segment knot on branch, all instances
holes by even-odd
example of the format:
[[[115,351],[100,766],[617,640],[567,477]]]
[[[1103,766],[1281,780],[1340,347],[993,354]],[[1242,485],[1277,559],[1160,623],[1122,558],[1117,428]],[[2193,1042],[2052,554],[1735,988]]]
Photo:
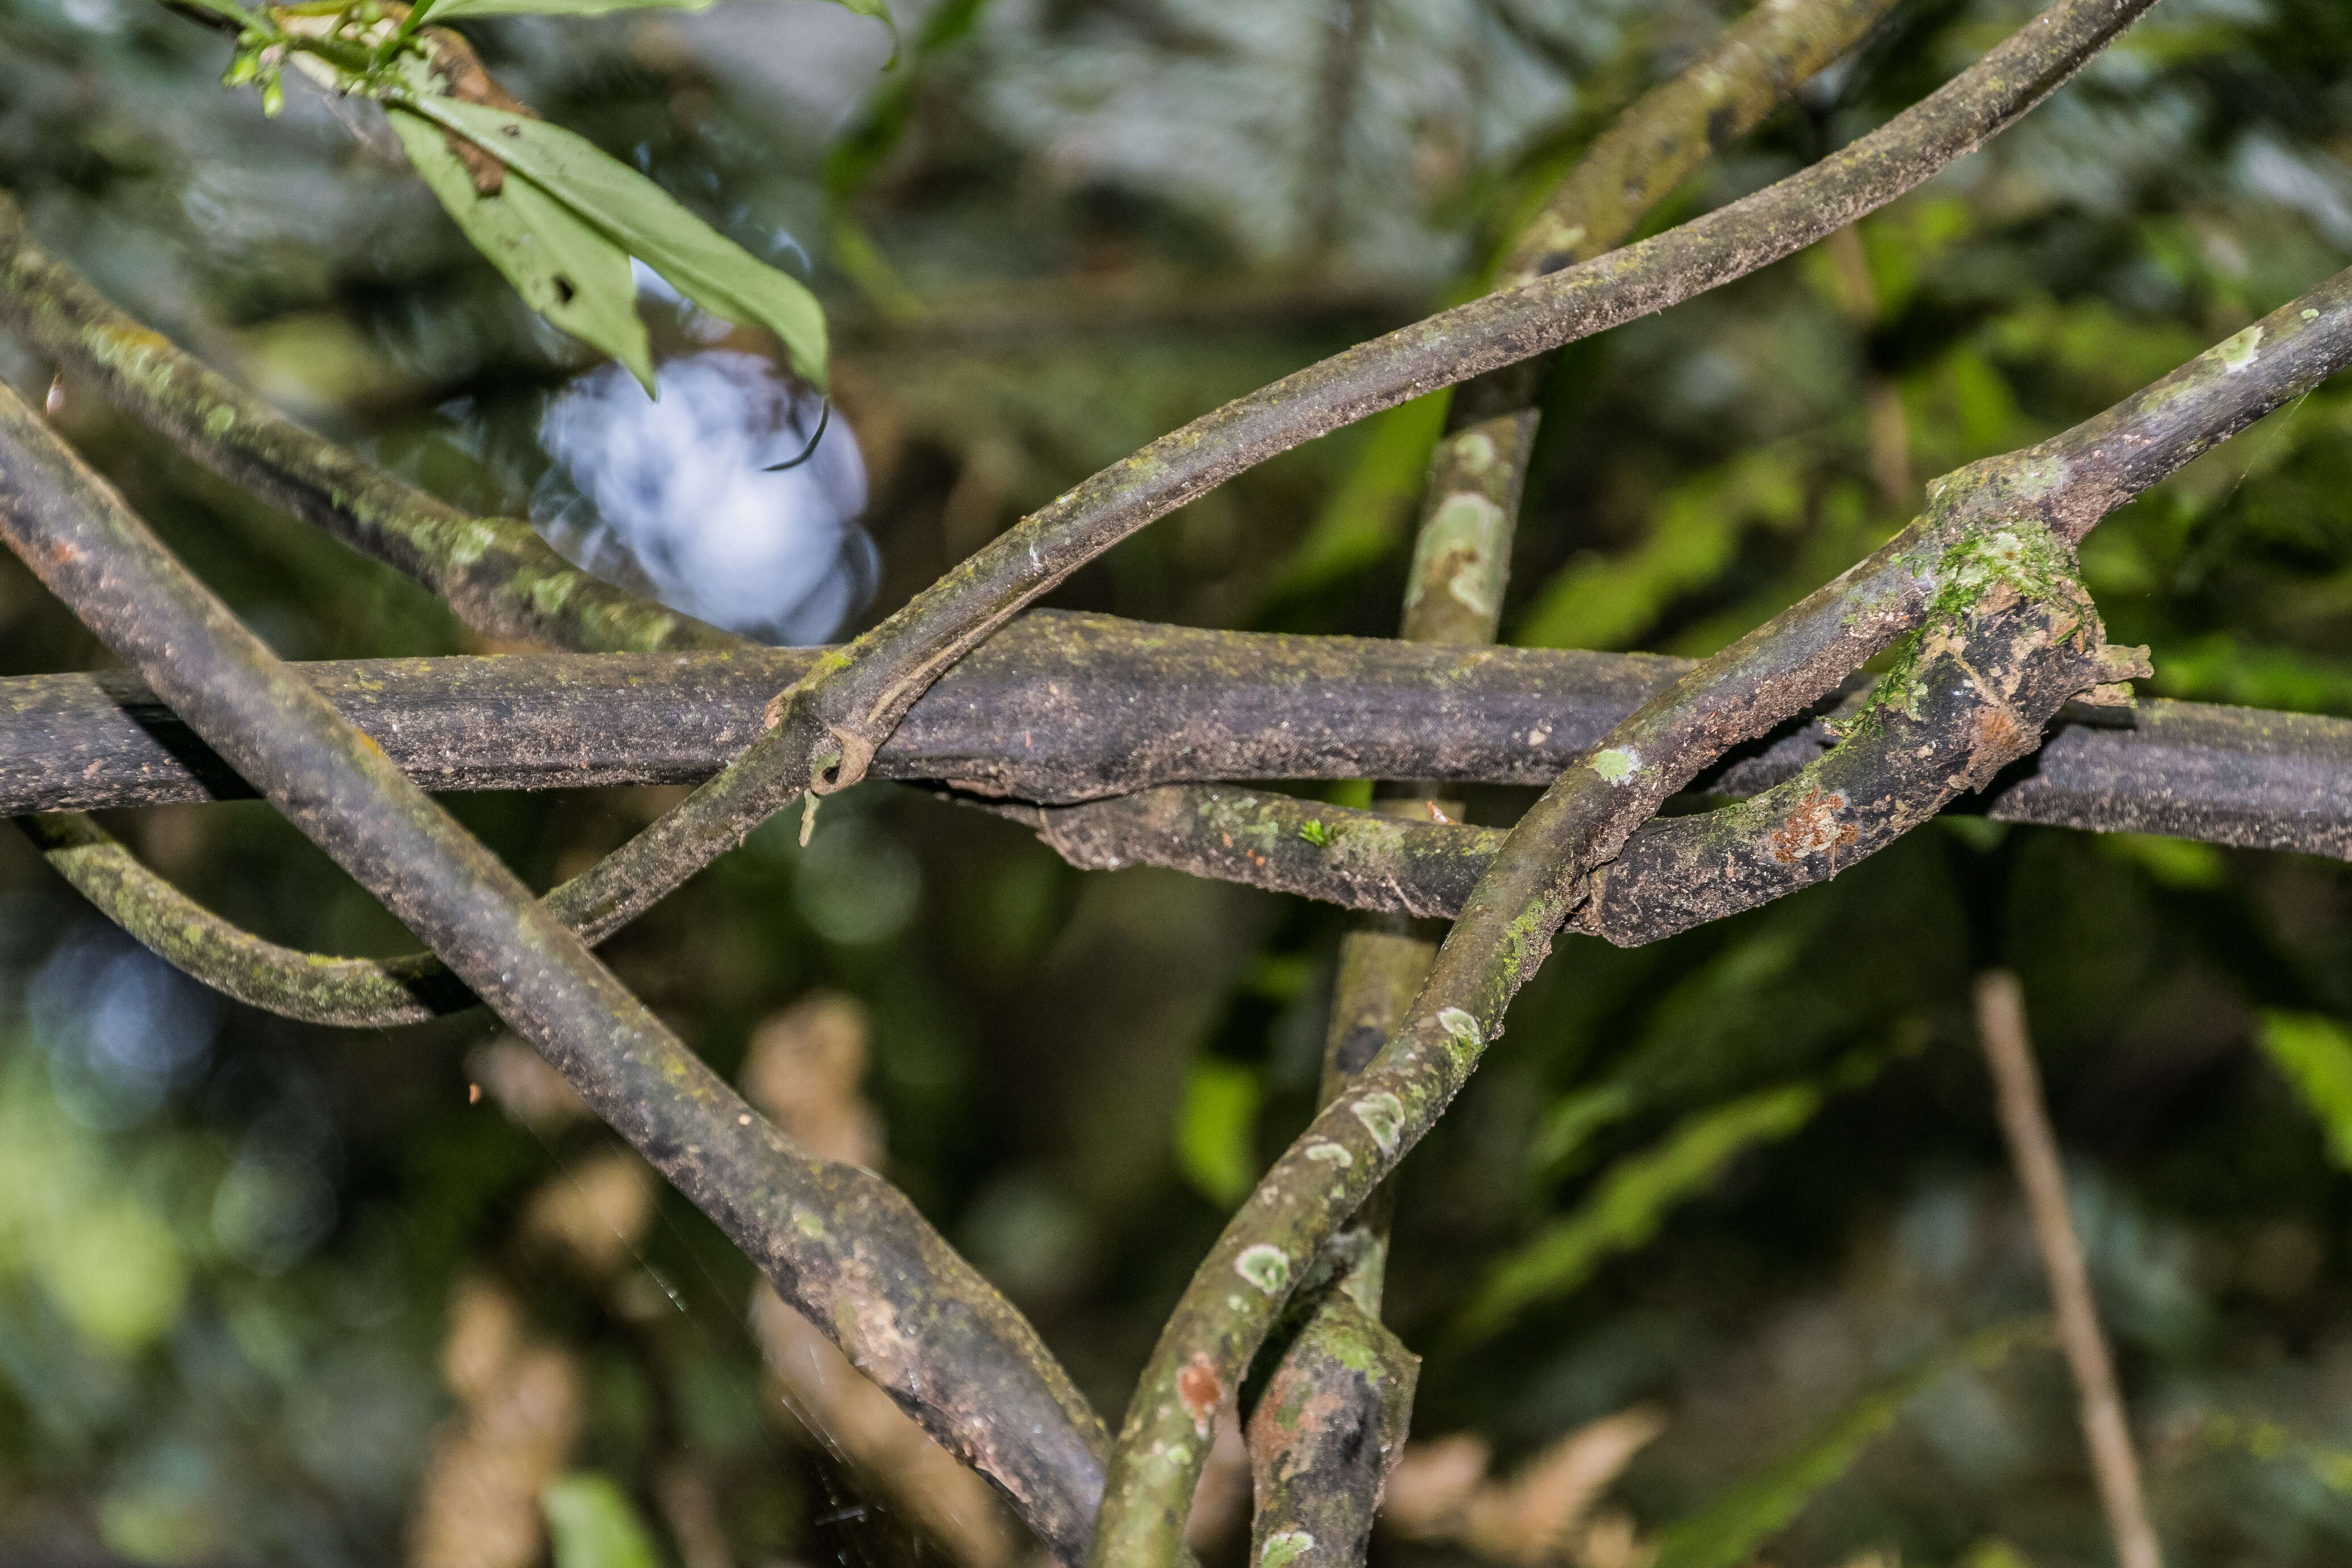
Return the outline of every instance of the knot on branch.
[[[1946,551],[1935,569],[1936,594],[1927,612],[1832,750],[1786,782],[1748,800],[1700,816],[1654,821],[1619,860],[1599,870],[1572,925],[1625,946],[1646,942],[1827,879],[1936,815],[1956,796],[1985,787],[2001,769],[2037,749],[2048,722],[2070,699],[2128,697],[2118,681],[2151,673],[2144,649],[2111,647],[2067,541],[2037,521],[2018,520],[1965,537]]]

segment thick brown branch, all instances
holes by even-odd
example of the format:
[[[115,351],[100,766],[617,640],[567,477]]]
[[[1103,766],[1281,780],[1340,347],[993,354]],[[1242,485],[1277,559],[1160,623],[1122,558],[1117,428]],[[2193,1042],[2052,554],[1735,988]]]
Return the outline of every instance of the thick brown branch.
[[[296,424],[110,303],[83,279],[34,246],[23,211],[0,192],[0,321],[32,348],[98,386],[110,402],[167,437],[191,458],[269,502],[416,579],[448,603],[463,623],[487,637],[587,649],[647,649],[736,647],[743,640],[595,578],[567,563],[521,521],[472,516],[394,479]]]
[[[459,827],[306,683],[275,658],[14,395],[0,389],[0,538],[244,776],[442,955],[458,976],[565,1074],[589,1103],[748,1253],[777,1288],[946,1446],[996,1483],[1044,1539],[1067,1559],[1082,1554],[1100,1484],[1103,1436],[1098,1422],[1020,1315],[937,1236],[903,1195],[867,1171],[811,1156],[785,1139],[680,1044],[497,858]]]
[[[1543,785],[1624,717],[1693,667],[1685,659],[1573,651],[1417,647],[1398,642],[1209,632],[1043,610],[1025,616],[960,665],[914,708],[876,761],[877,778],[959,781],[977,795],[1051,805],[1115,795],[1084,810],[1023,812],[1084,865],[1167,864],[1362,908],[1452,914],[1468,882],[1449,899],[1401,861],[1365,862],[1367,892],[1320,878],[1312,859],[1270,881],[1237,856],[1215,857],[1174,824],[1178,792],[1134,795],[1178,781],[1380,778]],[[697,783],[714,774],[756,730],[766,697],[815,657],[810,651],[758,649],[723,656],[562,655],[361,661],[293,666],[425,789],[447,791]],[[2352,721],[2145,699],[2130,709],[2064,709],[2042,751],[1995,780],[1979,803],[1996,820],[2155,834],[2352,859]],[[0,816],[247,797],[251,789],[133,676],[75,674],[0,679]],[[1817,720],[1695,782],[1700,793],[1745,798],[1789,780],[1833,743]],[[1230,788],[1202,797],[1201,807],[1253,846],[1265,837],[1235,803],[1247,795],[1308,818],[1352,819],[1339,809]],[[1392,900],[1376,889],[1399,875],[1406,891]]]
[[[1391,644],[1190,632],[1039,612],[1007,629],[919,703],[877,761],[877,775],[921,780],[965,770],[1049,798],[1120,786],[1134,792],[1057,807],[964,794],[954,797],[1026,823],[1073,864],[1090,868],[1153,864],[1374,911],[1447,917],[1456,914],[1504,836],[1233,786],[1150,787],[1166,775],[1344,777],[1370,773],[1528,783],[1531,770],[1558,770],[1636,705],[1625,689],[1668,685],[1681,660],[1496,650],[1495,662]],[[309,666],[310,679],[427,788],[448,789],[688,782],[709,775],[757,718],[772,669],[809,656],[766,652],[713,659],[562,656]],[[2070,709],[2042,749],[1977,797],[1996,820],[2176,837],[2352,858],[2352,721],[2147,700],[2132,710]],[[390,1027],[476,1005],[430,957],[340,960],[275,946],[212,914],[173,889],[86,817],[21,817],[55,868],[112,919],[176,966],[251,1005],[330,1026]],[[113,806],[246,795],[244,783],[140,684],[121,676],[0,680],[0,812]],[[1689,922],[1695,901],[1678,889],[1706,886],[1729,819],[1713,816],[1645,823],[1607,872],[1609,893],[1578,925],[1623,945],[1650,940]],[[1817,721],[1696,783],[1704,794],[1746,797],[1786,784],[1829,752],[1832,738]],[[1717,915],[1813,882],[1885,841],[1875,828],[1829,854],[1767,863],[1751,854],[1736,894],[1706,893]],[[1359,649],[1371,668],[1309,681],[1291,679]],[[1560,721],[1541,746],[1514,749],[1538,710]],[[1885,794],[1895,775],[1870,773],[1849,750],[1839,766]],[[1021,742],[1043,734],[1059,742],[1043,757]],[[1150,699],[1201,679],[1164,709]],[[1598,698],[1569,682],[1601,675]]]
[[[877,761],[877,777],[952,780],[982,794],[1052,802],[1093,798],[1181,779],[1416,777],[1544,784],[1609,726],[1688,668],[1685,661],[1640,655],[1502,649],[1470,652],[1367,639],[1213,632],[1043,610],[1024,616],[963,662],[919,704]],[[537,655],[322,663],[293,667],[429,790],[529,789],[703,781],[760,734],[765,703],[818,657],[813,650],[758,649],[693,655]],[[162,804],[251,793],[135,676],[75,674],[0,679],[0,814]]]

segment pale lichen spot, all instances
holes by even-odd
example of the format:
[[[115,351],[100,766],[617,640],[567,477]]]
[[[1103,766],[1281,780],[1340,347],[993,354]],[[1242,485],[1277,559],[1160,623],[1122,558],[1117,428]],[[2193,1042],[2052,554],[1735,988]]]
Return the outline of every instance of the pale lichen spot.
[[[1352,1156],[1341,1144],[1327,1142],[1317,1142],[1307,1145],[1304,1152],[1307,1159],[1335,1165],[1342,1170],[1352,1166]]]
[[[1453,1038],[1473,1047],[1485,1044],[1483,1033],[1475,1016],[1460,1007],[1447,1007],[1437,1012],[1436,1021]]]
[[[1633,777],[1640,768],[1641,759],[1637,751],[1630,748],[1612,747],[1602,750],[1594,756],[1589,765],[1595,773],[1610,784],[1622,785]]]
[[[1584,225],[1566,223],[1556,212],[1546,211],[1529,234],[1526,247],[1554,253],[1571,251],[1587,237],[1587,230]]]
[[[1448,497],[1432,514],[1418,539],[1408,590],[1408,606],[1418,603],[1431,589],[1439,587],[1471,613],[1484,617],[1495,614],[1500,589],[1500,544],[1507,521],[1500,506],[1484,495],[1463,490]]]
[[[204,419],[204,429],[208,437],[217,439],[225,437],[236,423],[236,415],[234,408],[225,404],[212,407]]]
[[[1257,1568],[1282,1568],[1312,1549],[1316,1543],[1315,1537],[1309,1532],[1303,1531],[1289,1531],[1270,1535],[1262,1546]]]
[[[2305,308],[2300,311],[2300,319],[2307,321],[2317,320],[2320,313],[2315,308]]]
[[[826,1235],[826,1227],[819,1215],[810,1210],[803,1210],[794,1215],[794,1227],[804,1237],[813,1240],[823,1240]]]
[[[1393,1154],[1400,1142],[1404,1120],[1403,1107],[1397,1096],[1384,1089],[1362,1095],[1351,1107],[1351,1113],[1366,1128],[1383,1154]]]
[[[1475,430],[1463,435],[1456,443],[1456,457],[1461,467],[1473,475],[1483,474],[1492,468],[1497,458],[1497,452],[1492,437],[1482,430]]]
[[[1282,1248],[1272,1244],[1260,1243],[1244,1249],[1235,1262],[1235,1271],[1244,1279],[1268,1296],[1278,1295],[1287,1287],[1290,1271],[1290,1260]]]
[[[2263,329],[2257,323],[2231,337],[2219,345],[2219,353],[2228,372],[2232,374],[2243,373],[2255,363],[2257,349],[2263,335]]]

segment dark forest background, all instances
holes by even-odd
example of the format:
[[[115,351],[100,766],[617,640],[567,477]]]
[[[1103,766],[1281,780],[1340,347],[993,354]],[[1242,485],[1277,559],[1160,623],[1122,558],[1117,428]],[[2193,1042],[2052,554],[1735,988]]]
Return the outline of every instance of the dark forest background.
[[[314,426],[467,509],[533,516],[562,544],[715,615],[742,559],[772,572],[773,635],[826,640],[872,620],[1037,502],[1218,402],[1475,289],[1500,238],[1611,115],[1736,12],[1678,0],[948,0],[908,8],[899,65],[876,25],[809,0],[732,0],[710,13],[466,25],[517,95],[645,171],[736,240],[811,279],[834,318],[839,413],[824,465],[772,479],[746,456],[780,438],[768,367],[667,305],[659,416],[535,320],[440,213],[368,110],[290,84],[282,119],[217,86],[226,45],[148,0],[0,0],[0,176],[47,246],[134,313]],[[1722,1568],[2059,1568],[2109,1561],[2061,1361],[2005,1326],[2046,1306],[1969,1019],[1970,975],[1995,963],[2021,973],[2081,1225],[2173,1562],[2230,1568],[2343,1563],[2352,1538],[2352,877],[2326,861],[1958,818],[1787,901],[1635,952],[1564,938],[1473,1087],[1404,1169],[1388,1319],[1424,1358],[1412,1453],[1374,1561],[1637,1565],[1677,1521],[1738,1521]],[[751,1268],[482,1017],[387,1035],[323,1032],[222,1005],[130,944],[11,837],[0,838],[0,1552],[21,1560],[520,1567],[541,1558],[539,1489],[554,1480],[560,1568],[1018,1561],[1023,1548],[988,1520],[929,1521],[858,1458],[851,1395],[763,1363],[798,1342],[750,1310]],[[1517,643],[1706,653],[1845,566],[1913,513],[1924,479],[2090,415],[2341,267],[2352,247],[2352,10],[2340,0],[2172,0],[1998,143],[1833,242],[1564,354],[1552,374],[1503,631]],[[828,801],[807,849],[776,823],[604,949],[618,973],[711,1061],[855,1138],[1024,1310],[1103,1409],[1116,1414],[1173,1297],[1260,1166],[1311,1110],[1339,912],[1166,872],[1078,873],[1010,824],[872,784]],[[2112,637],[2153,647],[2156,694],[2352,716],[2352,390],[2324,386],[2116,515],[2084,552]],[[1184,625],[1391,635],[1435,404],[1416,404],[1269,464],[1123,545],[1052,602]],[[283,656],[303,659],[485,651],[418,587],[215,481],[0,334],[0,366]],[[1652,215],[1654,229],[1760,186],[1889,118],[2023,19],[2014,0],[1906,0],[1878,36]],[[404,933],[264,805],[125,813],[112,825],[184,889],[278,941],[343,952],[399,952]],[[646,790],[455,798],[458,815],[541,886],[581,869],[676,797]],[[0,675],[89,668],[103,651],[12,561],[0,563]],[[1600,1503],[1562,1490],[1562,1455],[1632,1454]],[[1236,1562],[1246,1533],[1202,1519],[1208,1561]],[[1494,790],[1472,815],[1505,825],[1528,797]]]

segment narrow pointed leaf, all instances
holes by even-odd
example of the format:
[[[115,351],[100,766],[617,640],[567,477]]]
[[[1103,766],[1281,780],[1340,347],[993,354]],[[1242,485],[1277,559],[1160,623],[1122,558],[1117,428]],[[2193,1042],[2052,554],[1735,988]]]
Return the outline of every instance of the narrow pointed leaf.
[[[442,127],[395,106],[388,116],[414,167],[470,240],[499,268],[528,304],[562,330],[619,360],[652,392],[653,370],[646,328],[635,310],[634,280],[627,253],[527,179],[510,178],[498,195],[484,196],[476,190],[465,164],[450,148]]]
[[[1789,1137],[1805,1126],[1822,1102],[1822,1091],[1812,1084],[1798,1083],[1760,1091],[1690,1116],[1652,1148],[1624,1157],[1601,1175],[1590,1199],[1495,1265],[1456,1326],[1463,1342],[1479,1342],[1504,1329],[1523,1308],[1538,1301],[1572,1294],[1609,1258],[1647,1244],[1674,1207],[1710,1189],[1727,1164],[1754,1146]]]
[[[2258,1037],[2263,1047],[2322,1128],[2331,1157],[2342,1167],[2352,1170],[2352,1032],[2338,1021],[2320,1015],[2271,1012],[2263,1016]]]
[[[638,257],[703,309],[738,324],[766,328],[782,340],[796,374],[821,390],[825,383],[826,331],[822,308],[805,287],[755,258],[704,224],[653,183],[573,133],[529,117],[456,100],[419,94],[406,105],[489,151],[516,174],[543,188],[632,255]]]
[[[1738,1568],[1789,1525],[1815,1495],[1844,1476],[1875,1440],[1892,1427],[1910,1400],[1965,1362],[1989,1371],[2015,1350],[2048,1341],[2046,1321],[2032,1318],[1993,1326],[1923,1358],[1911,1368],[1857,1397],[1822,1424],[1802,1446],[1724,1491],[1696,1514],[1670,1527],[1662,1542],[1654,1568]]]

